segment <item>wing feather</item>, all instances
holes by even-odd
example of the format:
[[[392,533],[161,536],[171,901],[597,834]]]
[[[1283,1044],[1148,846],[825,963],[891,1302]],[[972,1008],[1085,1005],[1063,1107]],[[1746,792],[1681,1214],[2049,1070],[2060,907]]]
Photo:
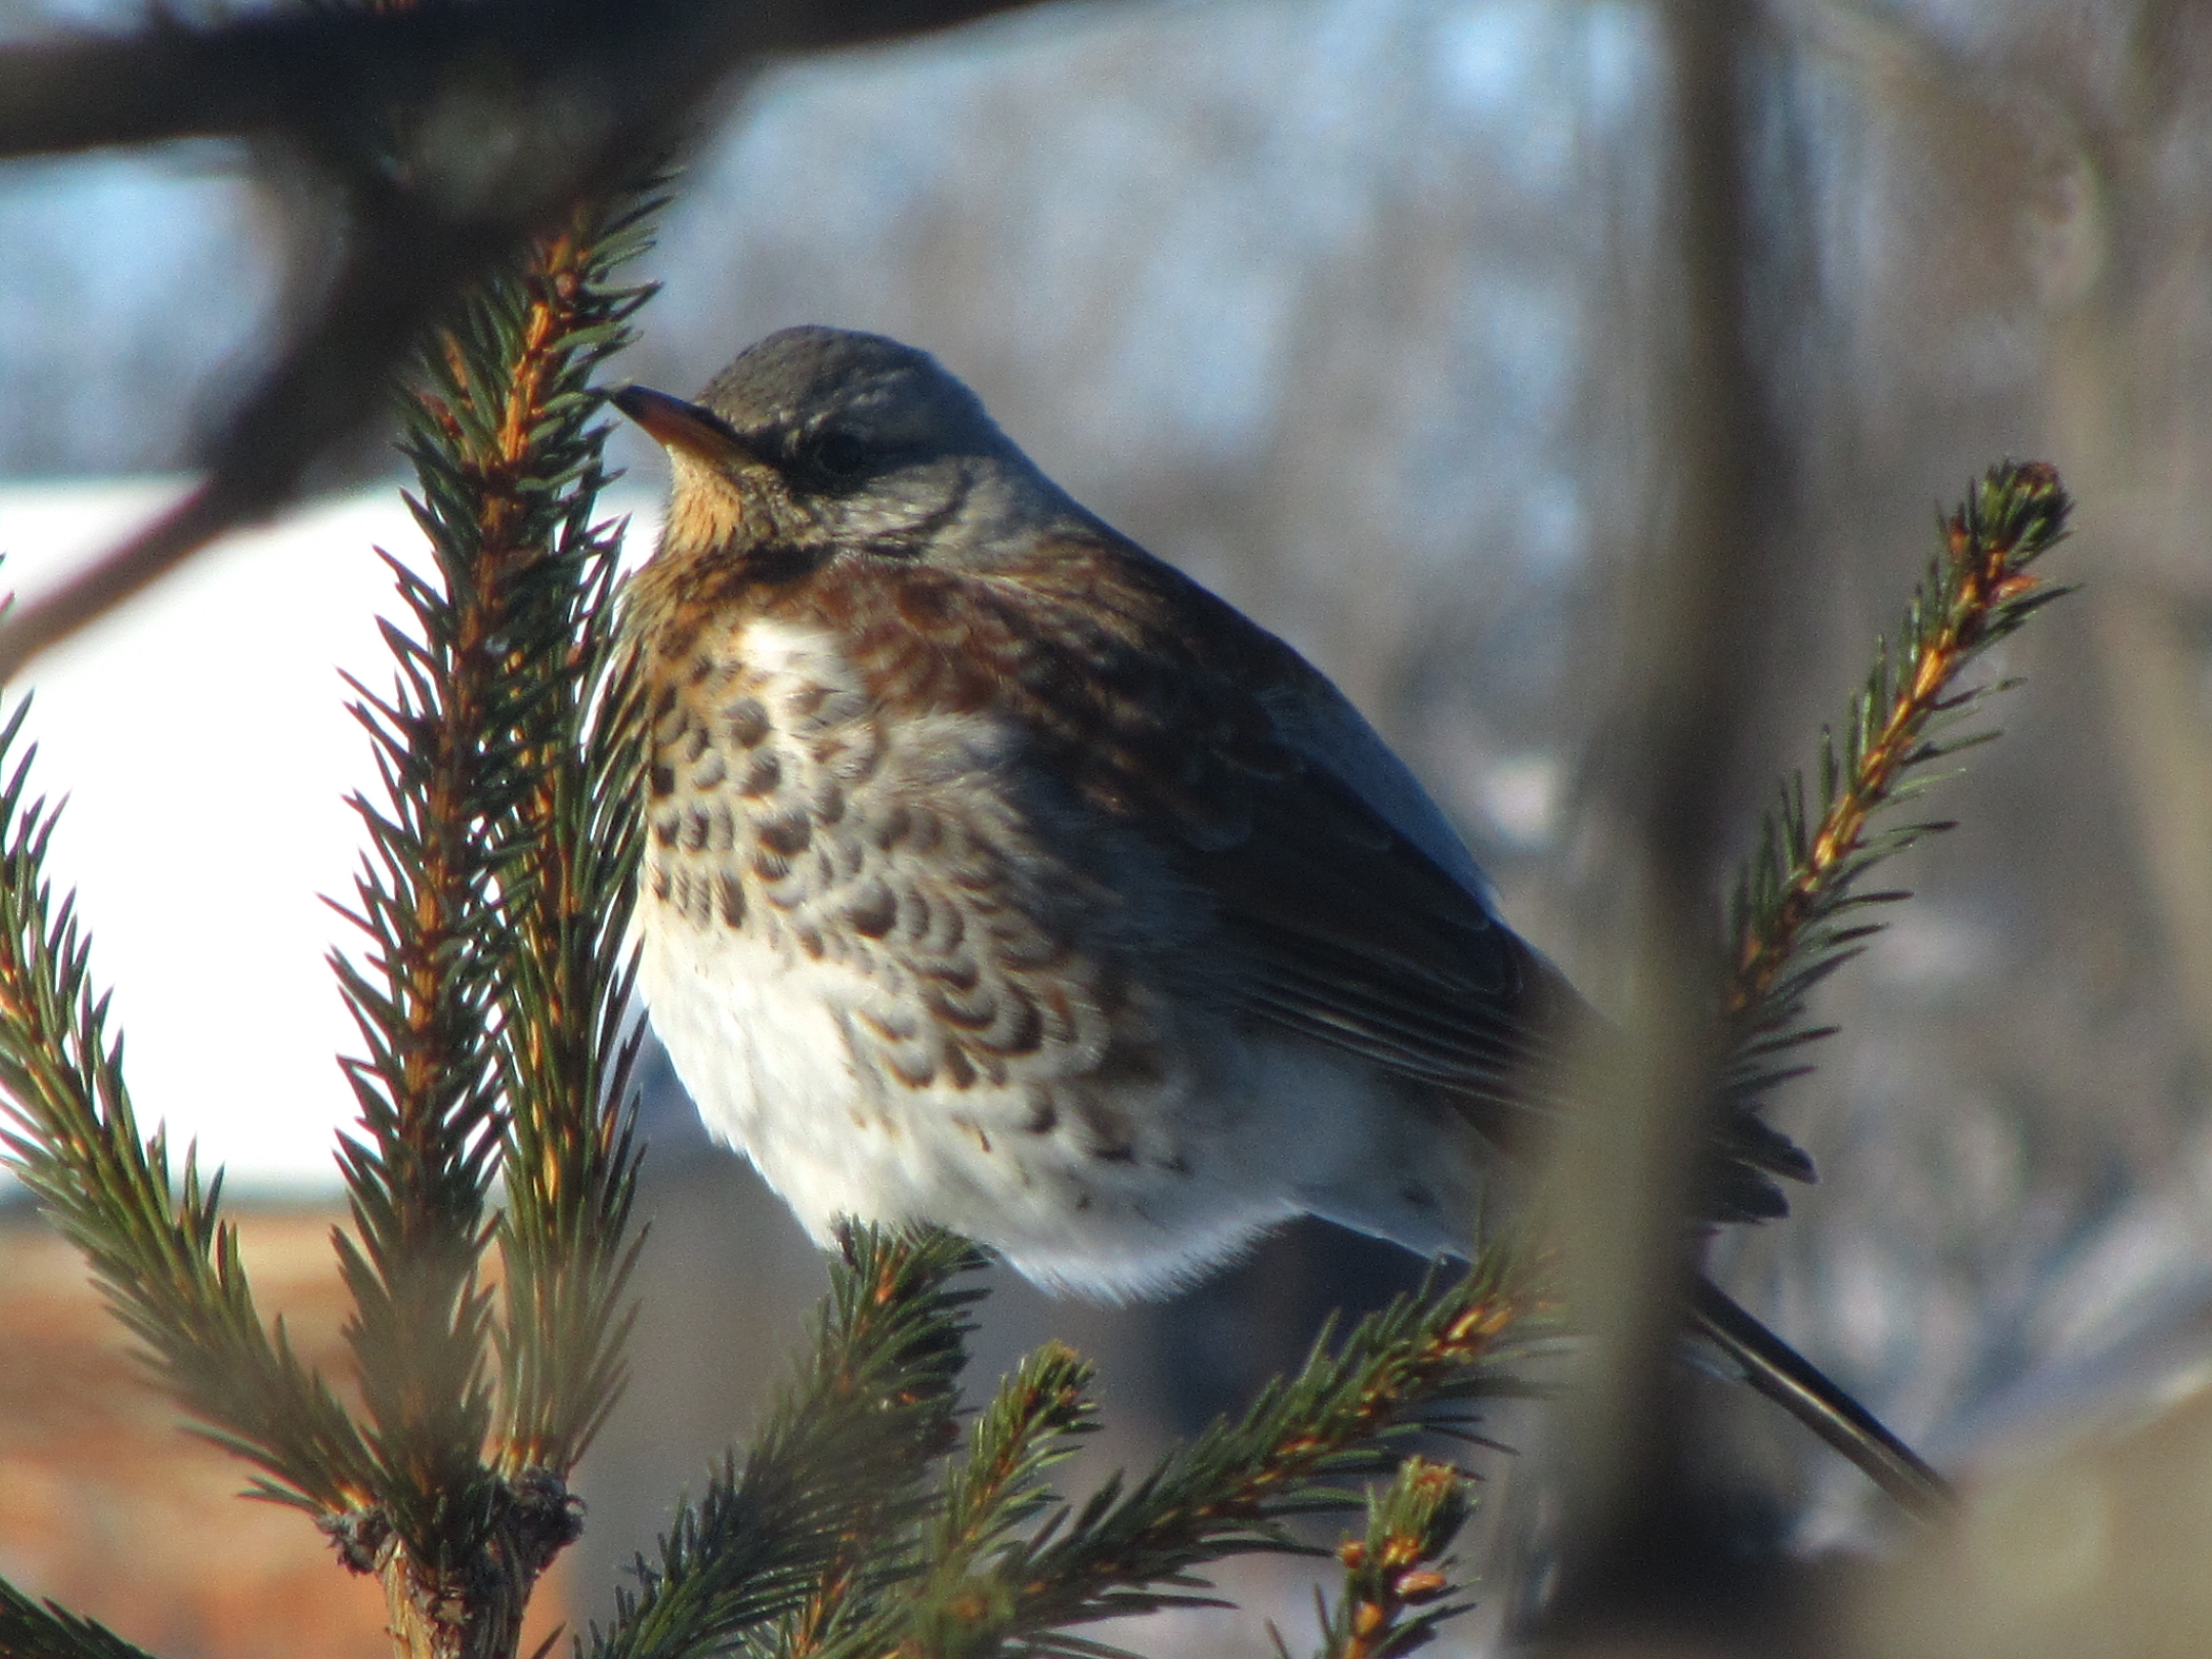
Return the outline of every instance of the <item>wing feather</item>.
[[[1359,1059],[1439,1094],[1494,1142],[1511,1148],[1567,1106],[1558,1057],[1601,1023],[1557,970],[1498,920],[1478,866],[1410,772],[1325,676],[1224,602],[1100,525],[1059,537],[994,574],[965,577],[916,565],[900,573],[899,627],[875,635],[897,653],[899,672],[882,684],[951,706],[991,706],[1021,720],[1043,770],[1086,809],[1161,853],[1200,914],[1194,949],[1226,953],[1206,961],[1194,987],[1238,1016]],[[1781,1213],[1785,1206],[1766,1174],[1809,1178],[1810,1163],[1744,1102],[1733,1105],[1714,1138],[1719,1164],[1706,1212],[1717,1220]]]

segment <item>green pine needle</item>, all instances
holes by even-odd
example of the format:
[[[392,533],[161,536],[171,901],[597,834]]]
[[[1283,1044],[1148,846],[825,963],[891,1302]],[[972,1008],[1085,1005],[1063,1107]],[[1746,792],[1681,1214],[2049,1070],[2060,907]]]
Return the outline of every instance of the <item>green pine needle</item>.
[[[1470,1604],[1454,1598],[1449,1574],[1454,1565],[1447,1554],[1473,1507],[1469,1478],[1450,1466],[1410,1456],[1402,1462],[1389,1486],[1369,1492],[1364,1538],[1347,1540],[1336,1552],[1346,1570],[1345,1592],[1333,1609],[1322,1607],[1321,1659],[1401,1659],[1433,1642],[1444,1621],[1468,1609]]]
[[[1952,773],[1939,765],[1997,734],[1989,728],[1966,729],[1986,697],[2016,683],[2009,680],[1960,688],[1959,678],[1981,653],[2067,590],[2028,573],[2028,567],[2064,536],[2072,502],[2048,465],[2005,463],[1991,469],[1942,526],[1943,544],[1909,607],[1895,647],[1880,641],[1875,662],[1842,725],[1843,738],[1824,731],[1813,801],[1802,773],[1785,782],[1762,824],[1758,848],[1741,870],[1728,916],[1735,962],[1729,1006],[1732,1093],[1745,1099],[1806,1067],[1774,1062],[1832,1030],[1801,1024],[1812,989],[1855,956],[1882,924],[1864,914],[1872,907],[1907,896],[1898,890],[1863,890],[1860,883],[1876,866],[1926,836],[1952,827],[1945,821],[1875,822]]]
[[[1030,1354],[1002,1380],[998,1393],[973,1425],[968,1456],[948,1466],[943,1503],[927,1550],[929,1564],[940,1577],[958,1573],[1037,1517],[1052,1499],[1042,1477],[1075,1452],[1077,1439],[1097,1430],[1097,1406],[1091,1395],[1096,1371],[1089,1361],[1057,1342],[1048,1342]]]
[[[145,1652],[96,1622],[76,1616],[51,1601],[38,1601],[0,1579],[0,1654],[13,1659],[150,1659]]]
[[[865,1620],[852,1618],[818,1652],[844,1659],[890,1651],[981,1658],[999,1654],[1097,1656],[1112,1651],[1073,1627],[1172,1607],[1217,1605],[1198,1570],[1213,1562],[1250,1552],[1310,1553],[1286,1528],[1293,1516],[1340,1510],[1360,1501],[1353,1486],[1393,1468],[1395,1445],[1433,1419],[1437,1408],[1511,1390],[1504,1367],[1548,1321],[1500,1251],[1488,1252],[1452,1285],[1427,1287],[1361,1321],[1340,1344],[1325,1332],[1299,1375],[1273,1382],[1238,1420],[1218,1423],[1133,1482],[1117,1475],[1079,1504],[1050,1504],[1017,1486],[1012,1496],[1028,1534],[970,1552],[963,1571],[920,1571],[893,1580],[881,1607]],[[1056,1453],[1049,1419],[1031,1433],[1030,1457]],[[1068,1428],[1088,1419],[1071,1401],[1059,1407]],[[939,1522],[942,1539],[956,1518],[949,1510]]]
[[[965,1651],[972,1627],[994,1620],[977,1614],[981,1607],[1002,1618],[1012,1615],[1005,1580],[986,1562],[1020,1548],[1016,1537],[1057,1502],[1043,1477],[1097,1427],[1092,1365],[1064,1346],[1049,1342],[1029,1355],[1005,1378],[971,1428],[966,1455],[947,1460],[939,1500],[911,1556],[896,1547],[883,1550],[872,1574],[876,1594],[847,1594],[831,1618],[811,1626],[787,1625],[754,1650],[773,1659],[821,1653],[886,1651],[947,1655]]]
[[[910,1533],[936,1507],[926,1477],[956,1440],[957,1388],[966,1358],[967,1310],[982,1293],[957,1281],[984,1265],[972,1246],[951,1234],[854,1229],[847,1235],[806,1363],[779,1397],[740,1468],[732,1458],[696,1504],[682,1508],[654,1562],[636,1562],[637,1589],[619,1593],[612,1626],[590,1632],[592,1659],[700,1659],[769,1629],[817,1630],[841,1611],[824,1589],[841,1587],[860,1601],[880,1588],[879,1579],[910,1570]]]

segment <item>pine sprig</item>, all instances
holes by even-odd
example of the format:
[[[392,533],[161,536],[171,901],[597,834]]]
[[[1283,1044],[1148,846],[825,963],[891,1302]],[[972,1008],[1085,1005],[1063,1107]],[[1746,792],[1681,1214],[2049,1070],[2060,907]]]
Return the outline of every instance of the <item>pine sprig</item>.
[[[637,844],[630,811],[634,725],[611,643],[617,534],[592,520],[605,430],[589,380],[646,295],[611,278],[640,248],[659,198],[648,192],[539,242],[525,268],[488,286],[439,340],[410,443],[423,489],[410,504],[430,539],[438,574],[426,580],[393,563],[404,611],[383,629],[397,667],[387,695],[354,687],[381,780],[380,799],[355,798],[370,842],[349,910],[368,948],[335,967],[364,1048],[347,1066],[361,1121],[340,1151],[354,1226],[337,1244],[356,1311],[347,1328],[368,1415],[362,1428],[258,1317],[216,1196],[188,1156],[179,1191],[160,1135],[140,1143],[68,902],[52,916],[40,869],[52,818],[16,770],[0,811],[9,858],[0,924],[0,1081],[14,1092],[12,1160],[89,1256],[118,1311],[204,1431],[258,1467],[262,1492],[315,1510],[349,1566],[386,1573],[396,1620],[438,1625],[405,1638],[443,1648],[462,1626],[511,1627],[538,1571],[575,1533],[576,1510],[561,1482],[619,1392],[637,1147],[629,1121],[626,896]],[[507,1265],[505,1318],[480,1268],[495,1235]],[[503,1163],[511,1212],[495,1218],[487,1200]]]
[[[1111,1650],[1071,1632],[1072,1626],[1172,1607],[1214,1604],[1196,1570],[1227,1557],[1256,1552],[1308,1553],[1285,1528],[1293,1516],[1343,1510],[1358,1501],[1346,1484],[1389,1470],[1396,1443],[1419,1428],[1438,1407],[1504,1391],[1499,1364],[1544,1316],[1498,1253],[1490,1253],[1448,1289],[1407,1297],[1362,1321],[1340,1345],[1326,1333],[1298,1376],[1273,1382],[1237,1422],[1217,1424],[1131,1486],[1115,1476],[1085,1501],[1054,1510],[1029,1537],[1004,1545],[987,1567],[950,1585],[925,1577],[896,1589],[884,1616],[831,1651],[849,1656],[891,1650],[918,1654],[1097,1656]]]
[[[1470,1604],[1453,1598],[1448,1552],[1473,1508],[1469,1479],[1455,1468],[1411,1456],[1403,1462],[1389,1486],[1370,1492],[1364,1538],[1346,1540],[1336,1553],[1346,1571],[1345,1591],[1334,1608],[1322,1607],[1321,1659],[1400,1659],[1431,1644],[1445,1620],[1468,1610]]]
[[[630,339],[629,319],[651,295],[649,286],[617,284],[614,273],[644,251],[664,195],[642,191],[615,212],[580,215],[569,234],[544,240],[520,280],[486,291],[447,343],[443,380],[421,410],[444,444],[428,446],[453,471],[447,492],[471,497],[488,544],[503,537],[538,550],[507,632],[506,682],[517,712],[515,756],[521,786],[500,836],[513,852],[500,875],[510,936],[500,986],[501,1079],[509,1104],[502,1152],[507,1203],[498,1230],[506,1285],[505,1316],[496,1328],[503,1382],[499,1458],[507,1473],[538,1467],[564,1474],[580,1455],[620,1393],[628,1316],[622,1304],[639,1243],[629,1225],[640,1148],[632,1129],[632,1073],[638,1037],[622,1032],[630,985],[625,941],[640,833],[633,801],[639,756],[629,681],[617,660],[613,603],[618,528],[592,521],[606,435],[590,374]],[[465,434],[483,428],[496,434],[495,448],[472,448]],[[497,406],[496,421],[469,421],[454,411]]]
[[[568,1474],[622,1384],[623,1297],[636,1249],[629,1224],[638,1151],[629,1121],[632,1042],[623,1040],[625,894],[636,850],[625,806],[635,763],[625,699],[610,669],[617,529],[594,521],[605,433],[590,374],[629,337],[626,324],[648,291],[616,284],[611,273],[641,250],[660,197],[647,191],[613,210],[580,210],[565,231],[540,239],[521,268],[482,288],[426,352],[403,447],[415,465],[420,493],[409,500],[438,564],[436,582],[398,571],[408,624],[384,629],[398,668],[394,691],[355,705],[376,747],[386,804],[355,800],[372,840],[353,914],[369,940],[365,963],[337,964],[368,1054],[350,1065],[362,1125],[342,1156],[360,1242],[339,1241],[357,1312],[349,1327],[382,1465],[381,1513],[428,1575],[459,1570],[520,1498]],[[507,1273],[503,1317],[481,1279],[481,1254],[495,1235]],[[488,1190],[495,1172],[507,1178],[507,1212],[489,1213]]]
[[[327,1515],[359,1503],[369,1486],[368,1455],[344,1408],[292,1351],[280,1319],[271,1331],[258,1314],[239,1257],[234,1226],[220,1219],[220,1175],[203,1183],[191,1148],[175,1180],[162,1132],[142,1138],[122,1073],[122,1041],[106,1032],[107,1000],[90,982],[90,943],[79,928],[71,895],[55,899],[44,866],[57,815],[42,799],[26,799],[35,748],[15,753],[30,702],[21,701],[0,732],[0,1145],[10,1166],[88,1261],[112,1310],[132,1334],[159,1382],[197,1419],[199,1431],[255,1466],[257,1494]]]
[[[781,1640],[758,1645],[771,1659],[798,1659],[800,1654],[890,1652],[946,1656],[965,1651],[974,1627],[995,1622],[978,1612],[994,1601],[1001,1618],[1011,1613],[1003,1578],[984,1568],[985,1558],[1015,1547],[1017,1534],[1036,1521],[1056,1501],[1043,1477],[1074,1451],[1077,1440],[1097,1427],[1092,1365],[1066,1346],[1050,1341],[1030,1354],[1005,1379],[971,1429],[965,1456],[947,1461],[939,1505],[926,1526],[911,1567],[897,1551],[887,1551],[875,1574],[876,1596],[848,1595],[827,1628],[779,1632]]]
[[[1043,1478],[1050,1468],[1073,1455],[1079,1437],[1096,1431],[1097,1407],[1091,1395],[1096,1370],[1090,1362],[1058,1342],[1048,1342],[1024,1358],[973,1425],[968,1456],[948,1466],[943,1499],[926,1553],[932,1571],[945,1582],[964,1576],[971,1565],[1034,1521],[1053,1500]]]
[[[1949,823],[1937,820],[1880,824],[1876,820],[1947,775],[1936,764],[1996,735],[1991,729],[1962,730],[1984,698],[2011,681],[1958,688],[1959,677],[1984,649],[2017,629],[2036,611],[2069,591],[2028,573],[2028,567],[2064,536],[2071,501],[2049,465],[2005,463],[1991,469],[1941,528],[1944,543],[1910,605],[1893,653],[1884,641],[1864,689],[1854,698],[1841,742],[1824,730],[1816,808],[1809,805],[1802,773],[1786,784],[1763,823],[1759,849],[1741,871],[1728,917],[1735,959],[1728,1007],[1733,1091],[1749,1097],[1803,1069],[1787,1063],[1789,1051],[1829,1032],[1796,1027],[1813,988],[1856,955],[1881,924],[1860,919],[1867,907],[1904,896],[1900,892],[1862,890],[1858,883],[1878,864]]]
[[[495,962],[502,943],[492,830],[513,808],[512,757],[501,752],[508,720],[500,661],[514,569],[489,559],[434,508],[414,501],[444,577],[435,585],[391,562],[411,625],[382,625],[398,670],[392,692],[380,698],[357,684],[354,711],[373,742],[385,799],[351,799],[370,840],[349,915],[367,939],[362,961],[334,954],[333,969],[367,1052],[344,1064],[360,1110],[359,1132],[342,1139],[340,1161],[357,1240],[340,1232],[336,1242],[355,1311],[346,1326],[369,1416],[381,1510],[416,1559],[455,1568],[480,1543],[492,1498],[480,1453],[493,1413],[489,1361],[491,1298],[479,1275],[498,1144]]]
[[[982,1292],[956,1282],[983,1264],[971,1245],[944,1231],[891,1232],[861,1227],[847,1234],[807,1363],[778,1400],[739,1469],[734,1460],[718,1474],[698,1504],[681,1510],[654,1562],[637,1561],[638,1589],[620,1593],[611,1627],[590,1632],[592,1659],[694,1659],[782,1624],[779,1645],[799,1650],[831,1621],[824,1587],[836,1583],[872,1591],[877,1574],[908,1571],[910,1532],[932,1510],[927,1474],[956,1440],[957,1388],[966,1358],[967,1310]]]
[[[0,1654],[9,1659],[150,1659],[145,1652],[100,1624],[71,1613],[50,1601],[36,1601],[0,1579]]]

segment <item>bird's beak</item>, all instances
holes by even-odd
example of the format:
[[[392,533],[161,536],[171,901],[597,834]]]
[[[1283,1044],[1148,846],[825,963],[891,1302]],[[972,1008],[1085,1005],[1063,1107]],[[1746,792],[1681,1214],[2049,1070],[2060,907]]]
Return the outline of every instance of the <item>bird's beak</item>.
[[[610,398],[615,406],[665,447],[715,463],[752,459],[752,453],[724,421],[706,408],[649,388],[634,385],[614,391]]]

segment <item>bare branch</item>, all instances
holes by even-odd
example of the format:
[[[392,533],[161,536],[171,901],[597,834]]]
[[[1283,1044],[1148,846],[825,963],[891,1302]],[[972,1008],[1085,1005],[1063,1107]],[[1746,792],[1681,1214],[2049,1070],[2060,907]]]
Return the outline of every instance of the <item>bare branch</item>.
[[[471,79],[548,93],[562,83],[608,105],[678,117],[691,97],[745,58],[818,52],[917,35],[1032,5],[1036,0],[760,0],[741,6],[695,0],[489,0],[486,3],[386,11],[319,10],[254,15],[203,30],[158,24],[135,34],[18,46],[0,52],[0,159],[194,137],[278,133],[342,148],[351,143],[361,112],[454,93],[456,64],[471,64]]]
[[[604,193],[669,146],[702,99],[746,60],[896,39],[1016,9],[1035,0],[793,0],[738,6],[701,0],[490,1],[487,3],[377,12],[326,11],[248,18],[202,31],[158,26],[125,39],[81,40],[0,51],[0,158],[197,137],[273,134],[292,138],[350,190],[352,253],[313,323],[229,422],[213,449],[210,478],[187,501],[0,625],[0,679],[240,524],[275,513],[295,496],[309,465],[368,420],[410,343],[458,292],[583,200]],[[386,148],[400,111],[410,137],[397,161]]]

